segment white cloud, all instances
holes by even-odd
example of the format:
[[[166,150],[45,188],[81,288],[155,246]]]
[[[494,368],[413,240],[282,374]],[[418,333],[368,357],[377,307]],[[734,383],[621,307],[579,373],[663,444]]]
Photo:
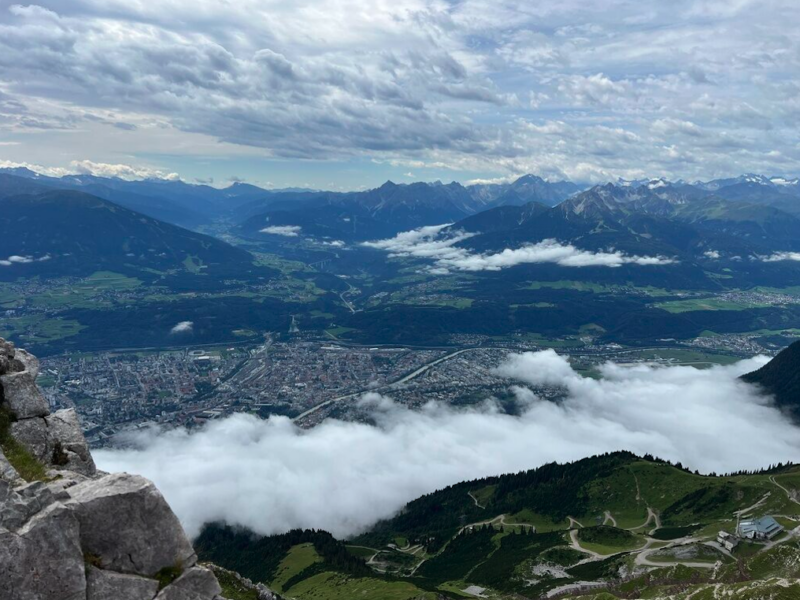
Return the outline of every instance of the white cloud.
[[[713,250],[708,250],[703,253],[705,257],[713,260],[717,260],[721,258],[721,255],[719,251]]]
[[[194,324],[192,321],[182,321],[177,324],[171,329],[170,333],[173,334],[192,333]]]
[[[288,237],[297,237],[302,229],[300,226],[294,226],[288,225],[286,226],[271,226],[261,229],[260,232],[274,235],[278,235]]]
[[[572,370],[565,358],[549,351],[511,356],[498,371],[530,386],[562,385],[568,396],[561,404],[538,400],[531,389],[518,385],[513,388],[522,407],[521,416],[502,414],[492,402],[472,410],[457,410],[432,403],[415,412],[393,404],[386,398],[371,393],[362,404],[371,407],[376,425],[328,420],[311,430],[301,430],[281,416],[264,421],[242,414],[208,424],[202,431],[154,431],[138,434],[131,449],[96,451],[95,458],[103,470],[141,473],[155,481],[192,535],[197,533],[203,522],[223,520],[267,535],[297,527],[323,528],[341,536],[363,531],[379,519],[393,515],[407,502],[420,495],[463,480],[532,468],[547,462],[574,460],[598,453],[625,449],[639,454],[650,453],[707,472],[752,469],[795,459],[800,451],[800,431],[738,376],[762,366],[766,359],[752,359],[732,366],[698,370],[690,367],[604,366],[601,379],[584,379]]]
[[[56,167],[46,167],[41,165],[24,162],[9,161],[0,159],[0,168],[5,169],[25,168],[40,174],[53,177],[60,177],[73,173],[70,170]]]
[[[389,252],[391,256],[433,259],[436,266],[429,271],[436,274],[447,274],[450,270],[463,271],[496,271],[524,264],[552,263],[567,267],[584,267],[597,266],[615,268],[627,264],[646,266],[675,264],[675,260],[660,256],[631,256],[618,251],[594,252],[579,249],[571,244],[564,244],[552,239],[547,239],[535,244],[528,244],[516,249],[508,248],[499,253],[479,254],[456,245],[478,234],[463,232],[452,232],[442,235],[447,225],[425,227],[402,233],[390,239],[363,243],[364,246]]]
[[[53,177],[62,177],[67,175],[84,174],[102,177],[114,177],[127,180],[160,179],[175,181],[180,180],[180,176],[176,173],[161,170],[149,167],[123,164],[112,164],[95,162],[88,160],[75,160],[70,162],[70,168],[54,167],[47,167],[32,163],[0,160],[0,168],[10,169],[17,168],[26,168],[38,174]]]
[[[761,258],[763,262],[770,262],[793,261],[800,261],[800,252],[779,252],[772,255]]]
[[[73,161],[71,165],[75,172],[81,174],[88,174],[103,177],[114,177],[128,180],[159,179],[175,181],[180,180],[180,176],[176,173],[164,171],[148,167],[137,166],[133,166],[125,164],[113,164],[93,162],[89,160],[83,160],[79,161]]]
[[[41,0],[42,7],[5,6],[0,13],[0,132],[12,134],[3,158],[46,164],[85,157],[153,155],[167,147],[176,156],[243,156],[267,155],[280,158],[363,159],[464,170],[488,179],[510,173],[533,172],[559,177],[636,178],[635,171],[694,179],[752,171],[800,171],[798,81],[800,42],[795,34],[800,18],[791,0],[717,2],[640,0],[536,2],[521,0],[320,0],[283,3],[272,0],[242,0],[234,6],[213,0],[175,0],[156,8],[149,2]],[[554,120],[564,123],[564,137],[530,130]],[[74,156],[88,146],[104,151]],[[364,183],[355,175],[351,188]]]
[[[52,255],[47,254],[40,257],[35,257],[27,255],[12,255],[4,259],[0,260],[0,266],[11,266],[17,264],[29,264],[37,262],[44,262],[50,260]]]

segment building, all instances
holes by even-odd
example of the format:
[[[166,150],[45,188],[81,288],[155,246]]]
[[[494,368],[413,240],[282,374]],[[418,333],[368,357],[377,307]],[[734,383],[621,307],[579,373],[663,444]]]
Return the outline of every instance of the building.
[[[784,528],[771,516],[765,516],[760,518],[741,521],[738,527],[738,535],[742,538],[754,540],[768,540],[773,538],[783,531]]]
[[[720,531],[718,534],[717,541],[722,547],[729,551],[731,551],[738,546],[739,542],[739,538],[732,534],[725,531]]]

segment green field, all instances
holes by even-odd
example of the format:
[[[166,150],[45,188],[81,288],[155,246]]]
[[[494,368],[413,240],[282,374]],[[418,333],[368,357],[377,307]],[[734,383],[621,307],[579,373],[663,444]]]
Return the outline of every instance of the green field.
[[[58,318],[49,318],[43,314],[33,314],[28,316],[6,318],[0,321],[0,337],[9,338],[13,336],[21,342],[32,343],[44,343],[77,335],[85,327],[77,321]]]
[[[322,560],[316,551],[312,543],[305,543],[293,547],[285,557],[278,567],[276,574],[271,584],[279,592],[283,592],[283,586],[291,579],[299,574],[305,569]]]
[[[577,536],[581,547],[588,549],[602,555],[610,555],[623,551],[636,549],[642,547],[646,541],[643,537],[619,528],[606,526],[598,526],[596,527],[586,527],[578,530]]]
[[[373,578],[352,579],[338,573],[326,572],[314,576],[301,582],[290,589],[290,597],[297,600],[437,600],[437,594],[430,592],[424,592],[411,583],[401,582],[391,582]]]
[[[754,308],[762,308],[770,306],[770,304],[749,302],[751,303],[729,301],[717,298],[705,298],[701,299],[692,299],[671,301],[655,304],[654,306],[672,313],[677,314],[696,311],[733,311],[744,310]]]

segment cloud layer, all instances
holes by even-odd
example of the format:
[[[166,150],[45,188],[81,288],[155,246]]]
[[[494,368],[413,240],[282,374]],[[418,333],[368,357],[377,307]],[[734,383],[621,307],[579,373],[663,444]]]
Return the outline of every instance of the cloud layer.
[[[51,259],[51,255],[47,254],[37,258],[27,255],[12,255],[4,259],[0,259],[0,266],[4,266],[7,267],[19,264],[27,264],[47,261]]]
[[[772,262],[795,261],[800,261],[800,252],[779,252],[774,254],[767,257],[762,258],[763,262]]]
[[[747,360],[736,365],[709,369],[604,366],[601,379],[584,379],[573,370],[567,360],[551,350],[510,356],[497,372],[509,378],[522,410],[519,417],[502,414],[491,402],[473,410],[455,410],[432,403],[416,413],[396,405],[385,397],[370,393],[362,402],[371,407],[376,425],[328,420],[310,431],[298,429],[287,418],[275,417],[265,421],[241,414],[212,423],[192,434],[182,430],[139,433],[131,450],[100,450],[94,455],[102,470],[138,472],[154,480],[193,536],[204,522],[222,520],[268,534],[299,527],[324,528],[341,537],[359,532],[381,519],[393,515],[407,502],[420,495],[466,479],[532,468],[550,461],[568,461],[603,452],[623,449],[667,458],[704,471],[726,472],[795,459],[800,451],[800,429],[790,424],[756,389],[739,381],[737,376],[763,365],[764,359]],[[530,387],[558,385],[565,387],[568,396],[561,405],[539,400]]]
[[[216,0],[174,0],[168,3],[39,0],[38,5],[0,4],[0,132],[4,157],[50,165],[80,148],[149,156],[165,150],[186,156],[255,156],[347,160],[372,159],[401,168],[446,168],[490,178],[527,172],[587,181],[653,175],[702,178],[752,171],[785,174],[800,172],[800,92],[800,14],[791,0],[678,0],[529,2],[525,0],[304,0],[288,3],[271,0],[242,0],[234,5]]]
[[[433,273],[446,274],[452,271],[496,271],[524,264],[551,263],[566,267],[607,267],[614,268],[629,264],[644,266],[668,265],[677,262],[671,258],[659,256],[631,256],[618,251],[594,252],[579,249],[571,244],[563,244],[551,238],[535,244],[528,244],[516,249],[509,248],[495,254],[478,254],[456,245],[477,234],[462,232],[442,234],[449,225],[425,227],[402,233],[390,239],[363,243],[364,246],[389,252],[391,256],[430,259],[435,261],[435,266],[428,270]]]
[[[265,233],[274,235],[278,235],[288,237],[297,237],[303,228],[299,226],[286,225],[288,226],[269,226],[260,230],[261,233]]]

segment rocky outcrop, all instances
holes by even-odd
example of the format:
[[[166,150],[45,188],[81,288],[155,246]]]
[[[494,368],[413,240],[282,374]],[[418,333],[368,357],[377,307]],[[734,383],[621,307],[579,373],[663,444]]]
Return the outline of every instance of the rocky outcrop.
[[[39,372],[39,363],[37,359],[25,351],[15,349],[13,345],[0,339],[0,407],[10,412],[14,420],[11,426],[11,434],[29,450],[40,462],[55,470],[69,470],[91,476],[97,471],[76,414],[73,409],[61,410],[51,415],[49,404],[36,385],[35,380]],[[0,471],[4,467],[0,461]]]
[[[208,567],[217,577],[221,581],[227,581],[234,593],[248,593],[248,597],[254,594],[257,600],[283,600],[280,596],[261,583],[255,583],[249,579],[244,577],[238,573],[223,568],[214,564],[209,564]]]
[[[35,385],[38,363],[35,358],[0,339],[0,409],[12,415],[10,434],[49,469],[46,481],[25,482],[0,450],[0,600],[222,600],[220,586],[213,572],[197,564],[196,554],[179,521],[155,486],[146,479],[136,475],[98,473],[74,410],[63,410],[51,414],[47,403]]]
[[[96,600],[151,600],[158,594],[159,584],[157,580],[131,575],[117,573],[89,566],[87,570],[87,597]]]
[[[221,588],[214,574],[209,570],[203,567],[193,567],[185,572],[170,585],[160,592],[155,600],[193,600],[199,598],[212,598],[217,597],[221,592]]]
[[[194,566],[197,557],[178,520],[154,485],[142,477],[125,474],[114,474],[84,482],[66,490],[69,497],[65,504],[73,509],[80,524],[81,545],[84,551],[92,555],[98,567],[124,573],[136,574],[152,577],[162,570],[173,567],[186,568]]]

